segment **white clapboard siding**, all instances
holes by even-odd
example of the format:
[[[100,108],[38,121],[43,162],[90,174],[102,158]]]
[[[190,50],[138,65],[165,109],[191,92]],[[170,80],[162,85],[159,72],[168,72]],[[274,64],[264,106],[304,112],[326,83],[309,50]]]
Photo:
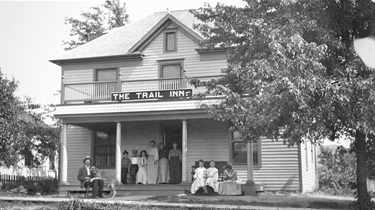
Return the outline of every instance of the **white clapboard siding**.
[[[195,49],[199,49],[199,45],[193,41],[183,33],[181,31],[177,31],[177,52],[173,52],[163,53],[163,33],[161,33],[154,38],[143,51],[144,56],[143,60],[142,65],[134,66],[126,66],[121,68],[122,80],[136,80],[157,79],[159,74],[159,66],[158,61],[176,59],[184,59],[183,61],[184,69],[186,70],[185,74],[192,77],[196,76],[200,76],[215,75],[221,74],[221,69],[227,66],[225,59],[217,60],[218,59],[213,59],[205,61],[201,61],[200,56]]]
[[[264,191],[274,191],[278,190],[295,191],[299,191],[299,181],[298,158],[298,146],[290,147],[283,144],[283,141],[272,141],[271,139],[261,138],[261,167],[254,167],[254,182],[257,184],[264,184]],[[247,179],[247,165],[234,165],[234,169],[238,170],[239,179],[244,183]]]
[[[219,161],[228,161],[229,153],[229,139],[228,124],[221,122],[207,119],[205,120],[188,120],[187,136],[187,146],[188,154],[187,152],[188,176],[188,181],[192,180],[191,179],[191,166],[195,165],[195,161],[202,159],[206,161],[212,160]]]
[[[307,192],[309,192],[314,191],[317,187],[317,175],[316,154],[316,146],[312,145],[309,140],[305,142],[300,144],[301,150],[301,162],[302,187],[302,191]]]
[[[92,82],[94,77],[94,70],[92,69],[80,69],[76,70],[64,70],[63,74],[64,76],[64,83],[68,84],[71,83],[81,83]]]
[[[67,155],[68,161],[67,180],[69,184],[78,184],[80,183],[77,179],[78,172],[79,168],[83,166],[83,159],[87,156],[91,156],[92,140],[92,131],[87,128],[75,125],[68,125],[67,134]]]

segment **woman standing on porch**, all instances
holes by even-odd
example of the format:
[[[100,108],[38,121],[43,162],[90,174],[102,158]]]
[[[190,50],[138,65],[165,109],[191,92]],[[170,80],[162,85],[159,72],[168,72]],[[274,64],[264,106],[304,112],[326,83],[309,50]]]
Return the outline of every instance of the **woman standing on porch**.
[[[170,183],[173,184],[177,184],[181,183],[182,174],[181,173],[181,161],[182,157],[181,150],[177,149],[177,143],[173,143],[173,149],[169,151],[170,170]]]
[[[159,146],[159,151],[158,149],[159,155],[159,184],[164,184],[168,183],[170,178],[169,169],[168,150],[165,148],[163,143],[160,143]]]
[[[147,170],[147,174],[148,184],[157,184],[158,178],[158,161],[159,159],[158,150],[155,146],[155,141],[152,140],[150,143],[151,147],[148,151]]]

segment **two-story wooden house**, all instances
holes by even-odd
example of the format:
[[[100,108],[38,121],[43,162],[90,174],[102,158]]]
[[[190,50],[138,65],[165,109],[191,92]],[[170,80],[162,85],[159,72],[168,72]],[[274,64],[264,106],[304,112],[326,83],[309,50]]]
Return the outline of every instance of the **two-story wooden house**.
[[[77,176],[78,169],[82,164],[82,159],[88,155],[93,157],[95,165],[120,179],[120,163],[122,151],[143,150],[148,149],[150,140],[164,143],[170,150],[174,141],[182,151],[182,180],[184,184],[191,180],[191,167],[198,159],[222,161],[227,161],[238,171],[241,179],[246,181],[246,146],[242,142],[233,140],[233,135],[228,131],[229,123],[216,121],[209,118],[205,110],[200,108],[201,103],[217,103],[220,98],[207,98],[203,100],[191,99],[192,94],[203,92],[203,88],[194,88],[186,82],[185,76],[208,80],[219,77],[222,69],[227,66],[225,51],[216,50],[209,52],[199,50],[199,41],[203,39],[199,32],[193,28],[193,24],[199,21],[188,11],[157,12],[140,21],[113,30],[103,36],[67,52],[62,56],[50,61],[62,67],[61,102],[54,115],[63,122],[60,172],[61,176],[61,185],[78,185]],[[265,138],[254,144],[253,159],[254,182],[262,185],[266,190],[311,191],[317,187],[316,150],[314,146],[302,144],[292,147],[285,146],[282,141],[274,141]]]

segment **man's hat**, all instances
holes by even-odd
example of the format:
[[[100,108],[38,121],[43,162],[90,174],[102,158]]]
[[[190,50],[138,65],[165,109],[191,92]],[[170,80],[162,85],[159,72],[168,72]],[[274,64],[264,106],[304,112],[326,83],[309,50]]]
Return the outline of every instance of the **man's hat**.
[[[93,162],[93,161],[91,157],[90,156],[86,156],[83,160],[83,162],[84,164],[86,160],[89,159],[92,164]]]

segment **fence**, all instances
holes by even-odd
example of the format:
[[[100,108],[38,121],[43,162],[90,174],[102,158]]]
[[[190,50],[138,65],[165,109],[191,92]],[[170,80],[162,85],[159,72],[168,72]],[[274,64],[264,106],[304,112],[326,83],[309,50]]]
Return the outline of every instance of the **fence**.
[[[11,189],[16,188],[20,186],[24,186],[25,188],[32,189],[36,189],[41,187],[39,186],[51,185],[49,184],[57,183],[57,180],[53,178],[43,177],[39,177],[31,176],[27,177],[15,175],[0,174],[0,178],[1,188],[6,189]]]

